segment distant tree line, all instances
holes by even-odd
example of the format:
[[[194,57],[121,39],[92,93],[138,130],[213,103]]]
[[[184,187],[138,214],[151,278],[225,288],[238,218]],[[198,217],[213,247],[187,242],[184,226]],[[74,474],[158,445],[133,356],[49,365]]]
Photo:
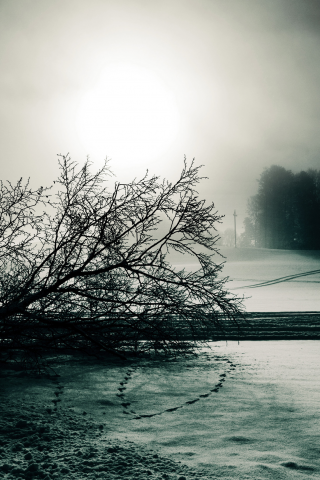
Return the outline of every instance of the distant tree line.
[[[250,198],[248,202],[247,216],[244,221],[244,231],[241,236],[241,246],[250,246],[279,249],[306,249],[311,250],[320,249],[320,171],[312,169],[295,173],[280,166],[274,165],[262,172],[259,180],[258,193]]]

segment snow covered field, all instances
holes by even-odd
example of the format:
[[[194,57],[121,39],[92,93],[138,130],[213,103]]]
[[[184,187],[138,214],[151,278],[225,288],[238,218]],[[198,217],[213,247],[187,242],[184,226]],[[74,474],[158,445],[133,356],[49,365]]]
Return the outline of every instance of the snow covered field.
[[[60,376],[55,378],[29,378],[16,372],[3,372],[0,411],[0,478],[83,479],[87,478],[166,479],[178,480],[202,478],[247,479],[295,479],[320,478],[320,424],[319,407],[320,385],[318,379],[320,364],[320,341],[263,341],[259,342],[218,342],[195,358],[178,361],[136,360],[125,365],[116,361],[98,364],[94,361],[72,358],[59,359],[55,367]]]
[[[303,251],[281,250],[233,248],[221,247],[220,251],[227,259],[222,273],[224,277],[229,277],[230,281],[227,284],[227,288],[237,295],[243,295],[248,298],[244,303],[248,312],[319,311],[320,309],[320,251]],[[292,280],[254,288],[248,288],[248,286],[288,276],[292,276]],[[316,274],[301,276],[302,273],[319,270]]]
[[[0,370],[0,478],[8,479],[96,479],[210,479],[299,479],[320,478],[320,418],[319,409],[320,383],[318,379],[320,367],[320,340],[302,340],[270,341],[214,342],[209,349],[203,349],[198,357],[180,360],[137,359],[123,363],[112,359],[101,363],[79,357],[59,357],[53,364],[58,376],[40,378],[27,376],[16,370]],[[320,311],[319,274],[304,277],[267,287],[246,290],[244,286],[289,275],[296,275],[320,268],[320,252],[306,253],[240,249],[222,249],[228,260],[223,274],[230,276],[230,287],[240,286],[238,293],[246,292],[253,296],[246,305],[249,311]]]

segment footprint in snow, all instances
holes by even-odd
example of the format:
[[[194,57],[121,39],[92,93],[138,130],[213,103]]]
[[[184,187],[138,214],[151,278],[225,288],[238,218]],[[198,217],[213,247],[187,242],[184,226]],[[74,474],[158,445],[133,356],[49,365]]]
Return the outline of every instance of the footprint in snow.
[[[176,407],[170,408],[165,410],[165,412],[171,412],[175,411],[180,408],[182,408],[181,405],[180,407]]]

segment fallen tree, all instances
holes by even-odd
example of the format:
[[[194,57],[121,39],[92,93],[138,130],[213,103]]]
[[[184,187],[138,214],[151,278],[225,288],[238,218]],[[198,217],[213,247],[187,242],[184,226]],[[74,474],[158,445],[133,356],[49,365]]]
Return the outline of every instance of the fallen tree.
[[[200,179],[199,168],[185,163],[181,175],[175,183],[161,182],[158,177],[145,177],[127,184],[116,183],[110,192],[107,185],[107,177],[112,175],[107,163],[95,173],[91,173],[88,160],[81,168],[67,156],[59,156],[60,175],[52,187],[33,190],[21,180],[15,185],[1,182],[0,193],[0,344],[3,360],[9,359],[18,352],[36,358],[47,352],[70,349],[92,354],[104,352],[123,357],[126,353],[147,351],[182,352],[196,340],[204,341],[211,338],[215,329],[223,329],[224,318],[237,324],[242,315],[241,299],[227,293],[224,286],[226,280],[219,277],[224,262],[214,263],[213,256],[219,253],[215,245],[218,238],[214,225],[221,220],[213,205],[199,199],[195,188]],[[194,273],[175,268],[167,259],[171,251],[193,256],[200,266]]]

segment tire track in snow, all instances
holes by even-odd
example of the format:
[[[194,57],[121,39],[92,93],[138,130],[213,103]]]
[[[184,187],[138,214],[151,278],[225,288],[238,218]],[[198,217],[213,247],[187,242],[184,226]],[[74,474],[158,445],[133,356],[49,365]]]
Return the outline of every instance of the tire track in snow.
[[[278,278],[265,281],[254,284],[242,286],[238,287],[230,288],[230,290],[234,290],[246,288],[257,288],[272,285],[289,281],[306,276],[312,275],[320,273],[319,269],[310,271],[307,272],[299,273],[281,277]],[[315,281],[315,283],[320,283],[317,281]]]

